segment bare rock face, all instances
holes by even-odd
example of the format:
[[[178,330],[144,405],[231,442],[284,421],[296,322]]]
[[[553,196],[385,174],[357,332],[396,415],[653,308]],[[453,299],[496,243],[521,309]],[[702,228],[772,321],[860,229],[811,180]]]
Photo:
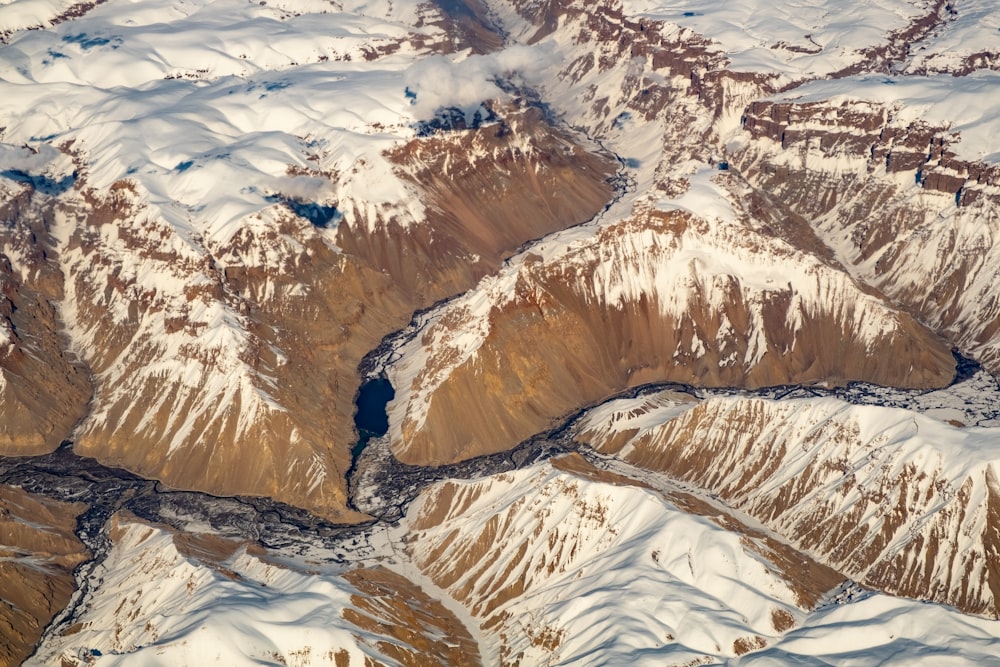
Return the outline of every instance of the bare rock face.
[[[46,233],[44,223],[32,209],[32,200],[38,196],[30,184],[15,185],[3,191],[0,218],[5,224],[0,240],[0,455],[34,455],[54,450],[83,415],[91,391],[85,369],[67,351],[55,304],[62,296],[61,274],[57,265],[45,252],[43,240],[38,237]]]
[[[4,640],[0,644],[0,665],[12,667],[20,664],[28,656],[49,622],[68,602],[74,590],[73,568],[88,557],[86,549],[73,533],[76,516],[84,510],[85,506],[57,502],[10,487],[0,485],[0,609],[0,632]]]
[[[822,562],[870,586],[892,593],[951,604],[966,612],[998,617],[1000,609],[996,595],[1000,579],[995,531],[998,493],[996,435],[993,429],[960,429],[908,411],[846,404],[832,398],[780,401],[741,398],[709,399],[678,416],[632,434],[631,438],[611,440],[594,431],[581,437],[596,447],[620,452],[628,461],[713,493],[729,505],[752,516]]]
[[[486,280],[466,296],[447,305],[420,336],[409,344],[390,375],[398,394],[389,408],[394,451],[402,461],[434,465],[507,449],[573,410],[624,388],[656,381],[675,381],[706,386],[760,386],[797,382],[865,380],[883,384],[916,387],[942,386],[952,378],[954,362],[946,346],[908,316],[894,311],[875,296],[863,291],[841,271],[775,237],[757,233],[748,214],[708,221],[676,209],[639,211],[632,219],[602,228],[591,238],[546,251],[546,259],[528,252],[518,264]]]
[[[324,230],[292,207],[277,203],[252,216],[231,236],[194,235],[159,215],[138,183],[123,179],[103,193],[87,190],[78,207],[63,206],[55,224],[59,257],[66,273],[65,317],[75,351],[88,363],[95,377],[95,399],[75,438],[77,451],[176,487],[227,495],[266,495],[339,520],[354,520],[360,515],[346,511],[345,480],[354,434],[352,416],[360,359],[388,333],[404,326],[413,311],[471,285],[523,242],[590,218],[610,196],[610,161],[588,153],[533,113],[511,112],[509,120],[475,129],[439,133],[402,145],[389,158],[427,217],[412,219],[355,199],[345,199],[342,224],[335,230]]]
[[[994,373],[1000,372],[1000,297],[997,293],[999,259],[997,237],[1000,175],[997,166],[958,156],[953,150],[962,138],[941,126],[910,119],[892,106],[858,98],[838,101],[758,102],[749,106],[744,125],[752,140],[735,160],[748,180],[809,220],[819,235],[860,278],[877,288],[960,347],[981,360]]]

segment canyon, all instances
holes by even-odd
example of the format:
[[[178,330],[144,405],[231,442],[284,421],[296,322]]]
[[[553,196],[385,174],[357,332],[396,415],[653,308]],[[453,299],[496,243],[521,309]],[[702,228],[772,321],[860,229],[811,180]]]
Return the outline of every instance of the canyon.
[[[2,664],[335,664],[848,664],[908,664],[941,653],[970,664],[997,664],[1000,315],[997,242],[1000,29],[986,0],[871,0],[854,5],[552,0],[234,2],[225,0],[70,3],[15,0],[0,7],[0,482]]]

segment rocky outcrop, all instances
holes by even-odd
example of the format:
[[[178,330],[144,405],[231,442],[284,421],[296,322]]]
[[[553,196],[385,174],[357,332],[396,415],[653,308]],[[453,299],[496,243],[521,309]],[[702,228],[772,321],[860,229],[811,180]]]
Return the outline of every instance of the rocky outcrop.
[[[564,132],[551,127],[537,108],[506,109],[499,120],[471,129],[437,132],[398,146],[388,156],[426,209],[426,223],[406,229],[395,220],[372,220],[370,213],[357,215],[365,224],[339,226],[336,245],[365,264],[388,274],[417,309],[467,289],[483,276],[494,270],[522,244],[592,218],[613,195],[610,181],[616,166],[608,155],[587,150]]]
[[[963,157],[955,152],[962,138],[941,126],[907,118],[906,109],[850,97],[843,101],[759,102],[748,107],[744,125],[752,140],[734,159],[746,179],[810,221],[819,236],[856,275],[883,292],[956,345],[982,361],[994,373],[1000,371],[1000,299],[996,289],[1000,259],[996,243],[1000,197],[1000,173],[995,165]]]
[[[46,252],[44,214],[32,205],[41,197],[29,183],[7,187],[1,195],[0,220],[5,224],[0,236],[0,455],[34,455],[54,450],[69,434],[74,425],[83,417],[91,389],[86,369],[68,351],[56,304],[62,297],[62,276],[58,266]]]
[[[90,555],[74,534],[77,515],[86,509],[82,504],[62,503],[28,493],[14,487],[0,486],[0,633],[4,639],[0,646],[0,666],[9,667],[19,665],[31,652],[49,622],[68,602],[74,590],[73,569]]]
[[[594,429],[580,436],[597,448],[617,452],[627,460],[703,490],[756,519],[820,561],[865,584],[890,593],[954,605],[966,612],[998,617],[1000,605],[995,595],[1000,583],[995,532],[998,491],[996,433],[989,429],[963,430],[905,410],[849,405],[832,398],[776,401],[742,398],[708,399],[676,417],[634,433],[628,440],[607,438]]]
[[[843,273],[780,239],[760,233],[747,213],[707,221],[680,210],[639,211],[632,219],[601,228],[592,238],[545,249],[547,257],[528,252],[497,276],[483,281],[474,292],[443,307],[423,333],[406,346],[389,375],[398,392],[389,409],[394,452],[402,461],[424,465],[439,464],[503,450],[545,428],[574,409],[630,386],[659,381],[674,381],[705,386],[760,386],[799,382],[843,382],[855,380],[910,387],[942,386],[952,378],[954,362],[946,346],[915,322],[860,288]]]

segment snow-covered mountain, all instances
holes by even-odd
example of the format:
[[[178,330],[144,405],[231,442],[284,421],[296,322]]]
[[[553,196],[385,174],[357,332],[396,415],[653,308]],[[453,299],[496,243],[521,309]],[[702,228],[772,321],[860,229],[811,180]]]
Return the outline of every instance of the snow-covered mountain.
[[[799,548],[858,581],[893,593],[944,602],[974,613],[998,616],[996,589],[997,462],[1000,440],[995,428],[959,428],[909,410],[852,405],[834,398],[770,400],[730,397],[709,399],[675,416],[668,411],[662,420],[640,405],[625,403],[606,421],[587,426],[580,437],[599,450],[609,452],[644,469],[661,471],[716,497],[791,540]],[[623,417],[633,411],[645,413],[640,421]]]
[[[1000,641],[995,622],[962,615],[953,608],[892,598],[848,585],[837,587],[842,577],[723,506],[674,487],[657,488],[595,467],[576,454],[517,471],[465,482],[447,481],[427,488],[397,527],[351,538],[373,547],[367,558],[344,564],[333,549],[317,545],[303,555],[269,551],[195,529],[184,533],[119,514],[109,522],[112,546],[71,618],[64,618],[26,664],[104,665],[143,664],[427,665],[522,664],[785,664],[792,659],[812,664],[916,664],[929,656],[994,666]]]
[[[507,449],[575,409],[628,387],[650,382],[673,381],[705,386],[760,386],[805,382],[839,383],[855,379],[906,387],[942,386],[952,378],[954,362],[946,346],[910,317],[860,287],[843,270],[772,233],[731,190],[739,185],[725,173],[701,170],[691,174],[688,189],[678,199],[661,198],[652,206],[636,205],[631,219],[558,235],[514,258],[506,268],[434,314],[424,332],[402,349],[388,376],[399,389],[389,414],[396,455],[410,463],[435,464]]]
[[[167,664],[826,664],[994,663],[999,652],[997,451],[1000,446],[1000,259],[998,255],[1000,23],[986,0],[743,3],[642,0],[261,0],[11,0],[0,5],[0,517],[3,664]],[[382,408],[361,403],[360,388],[375,377],[391,384],[386,433],[361,423]]]
[[[431,6],[393,3],[332,8],[327,3],[290,7],[227,2],[176,5],[171,2],[97,6],[72,22],[8,37],[1,66],[4,173],[13,190],[6,255],[13,257],[12,280],[41,285],[26,257],[16,256],[18,237],[33,233],[35,252],[47,253],[59,319],[51,315],[38,336],[68,337],[68,344],[38,351],[39,363],[64,370],[40,389],[30,366],[4,397],[15,424],[31,424],[22,413],[54,394],[58,415],[34,425],[33,454],[72,435],[78,451],[176,486],[226,494],[266,495],[347,520],[345,492],[358,364],[383,336],[404,324],[413,310],[466,288],[524,241],[588,218],[607,199],[609,166],[514,100],[501,99],[484,126],[432,136],[418,123],[432,119],[435,109],[413,104],[407,83],[433,74],[434,63],[455,46],[446,18]],[[89,393],[69,356],[89,368],[93,397]],[[12,454],[29,435],[14,432],[5,447]],[[507,65],[484,62],[484,73]]]
[[[26,664],[109,665],[132,664],[234,664],[339,665],[378,664],[475,664],[476,646],[465,627],[440,604],[402,576],[383,568],[343,570],[310,568],[301,562],[272,560],[244,545],[211,535],[183,534],[117,515],[111,520],[110,535],[115,545],[96,574],[103,581],[84,601],[85,609],[63,633],[46,642]]]

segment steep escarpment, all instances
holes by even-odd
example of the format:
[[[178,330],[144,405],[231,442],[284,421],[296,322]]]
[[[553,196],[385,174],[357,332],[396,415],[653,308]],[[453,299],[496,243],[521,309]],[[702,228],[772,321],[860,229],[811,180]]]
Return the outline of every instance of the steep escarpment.
[[[250,297],[235,291],[242,284],[227,279],[204,244],[187,239],[146,204],[138,186],[127,181],[118,183],[107,196],[89,195],[97,204],[79,208],[58,227],[62,237],[58,252],[68,278],[63,311],[76,353],[87,362],[95,376],[95,395],[89,412],[75,434],[77,451],[172,485],[224,494],[270,495],[329,514],[339,512],[346,500],[334,477],[343,468],[323,440],[331,420],[312,421],[281,403],[288,391],[301,388],[313,378],[300,376],[298,385],[278,384],[287,353],[258,332],[261,324]],[[276,274],[270,282],[275,301],[292,298],[300,286]],[[287,251],[293,235],[274,240],[273,252]],[[297,226],[306,247],[310,246],[309,224]],[[316,277],[325,277],[322,254],[316,260]]]
[[[756,102],[748,108],[744,124],[750,139],[735,159],[744,177],[810,221],[815,230],[857,277],[876,287],[994,371],[1000,370],[1000,297],[997,293],[997,238],[1000,177],[989,147],[990,126],[974,108],[980,87],[996,77],[983,73],[968,80],[944,77],[899,82],[900,90],[876,81],[854,81],[850,90],[834,84],[808,86],[789,98]]]
[[[172,226],[154,217],[133,183],[120,181],[99,204],[83,211],[59,251],[70,274],[67,318],[81,356],[88,360],[98,379],[94,407],[79,431],[77,446],[81,452],[180,487],[225,494],[266,495],[325,513],[340,512],[345,505],[344,480],[353,433],[351,416],[360,360],[385,334],[404,325],[412,311],[472,284],[522,242],[589,218],[608,196],[608,163],[549,130],[540,118],[530,117],[498,126],[414,140],[395,158],[418,200],[428,207],[428,218],[409,221],[355,207],[332,237],[295,212],[276,204],[251,217],[227,243],[187,243]],[[465,186],[445,190],[435,165],[419,162],[430,154],[449,162],[453,170],[466,171]],[[480,186],[500,174],[500,182],[488,190]]]
[[[76,516],[86,508],[81,504],[62,503],[28,493],[14,487],[0,486],[0,631],[4,640],[0,645],[0,665],[11,667],[18,665],[28,656],[49,622],[68,602],[74,589],[73,568],[90,555],[73,533]]]
[[[0,455],[32,455],[54,450],[84,414],[91,389],[85,369],[68,351],[57,313],[57,303],[62,297],[62,275],[56,262],[46,254],[44,213],[35,208],[34,203],[44,196],[30,183],[6,184],[1,189],[0,221],[5,226],[0,236]]]
[[[998,492],[996,430],[979,428],[961,429],[905,410],[849,405],[832,398],[777,401],[743,398],[716,398],[705,401],[674,418],[635,431],[631,438],[612,440],[594,430],[581,436],[595,447],[616,451],[629,462],[711,492],[729,505],[757,519],[817,559],[870,586],[895,594],[944,602],[968,612],[997,617],[998,576],[995,531]]]
[[[54,455],[1,461],[6,480],[53,498],[83,499],[75,530],[95,556],[76,572],[77,595],[43,632],[70,589],[69,569],[84,556],[70,535],[78,508],[2,490],[4,627],[33,664],[907,664],[948,659],[990,664],[998,655],[999,33],[990,0],[868,0],[861,3],[707,3],[700,0],[17,0],[0,6],[0,454],[43,452],[70,438]],[[363,370],[395,385],[388,436],[357,442],[351,419]]]
[[[721,206],[729,176],[701,175],[681,203],[692,208],[716,206],[720,216],[706,220],[665,201],[661,208],[639,209],[631,220],[601,227],[591,238],[544,245],[547,258],[529,251],[497,276],[483,281],[473,292],[448,304],[419,337],[408,343],[390,374],[398,393],[389,410],[394,450],[403,461],[422,464],[448,462],[509,448],[574,409],[629,386],[667,380],[707,386],[759,386],[797,382],[842,382],[856,378],[899,387],[941,386],[950,380],[954,363],[946,346],[913,320],[862,289],[838,269],[776,237],[761,233],[751,215]]]

